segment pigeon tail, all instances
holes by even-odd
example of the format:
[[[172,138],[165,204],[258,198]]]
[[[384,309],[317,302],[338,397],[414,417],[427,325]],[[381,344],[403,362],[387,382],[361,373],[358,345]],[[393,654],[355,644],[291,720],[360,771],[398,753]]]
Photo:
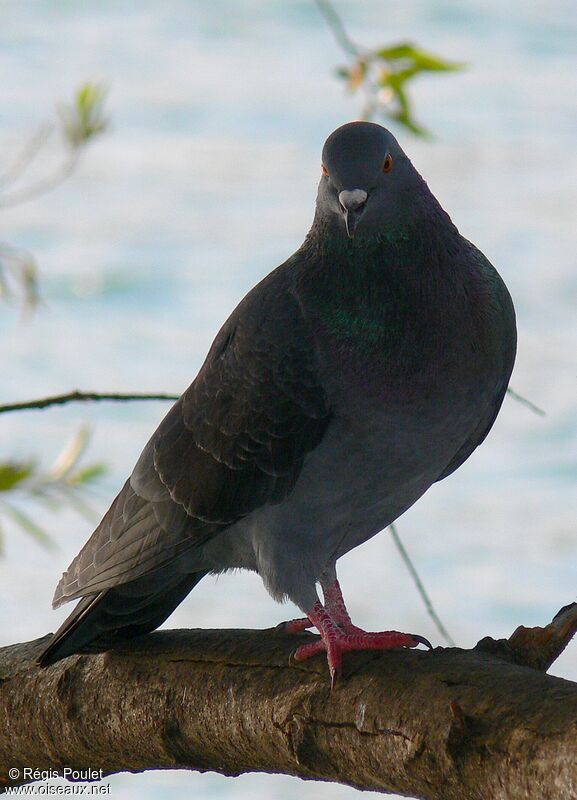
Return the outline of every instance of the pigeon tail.
[[[176,574],[168,575],[166,567],[134,581],[82,598],[54,635],[38,659],[40,666],[46,667],[72,654],[104,652],[133,638],[150,632],[161,625],[186,596],[208,572],[204,571],[183,576]],[[152,587],[150,578],[156,578]]]

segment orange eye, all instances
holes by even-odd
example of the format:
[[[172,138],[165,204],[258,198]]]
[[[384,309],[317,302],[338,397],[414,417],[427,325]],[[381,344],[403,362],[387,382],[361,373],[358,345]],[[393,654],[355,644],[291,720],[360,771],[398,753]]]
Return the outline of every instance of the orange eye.
[[[325,165],[323,164],[321,164],[322,173],[324,176],[328,176],[328,171]]]
[[[387,154],[384,161],[383,166],[383,172],[386,173],[390,172],[393,166],[393,159],[391,155]]]

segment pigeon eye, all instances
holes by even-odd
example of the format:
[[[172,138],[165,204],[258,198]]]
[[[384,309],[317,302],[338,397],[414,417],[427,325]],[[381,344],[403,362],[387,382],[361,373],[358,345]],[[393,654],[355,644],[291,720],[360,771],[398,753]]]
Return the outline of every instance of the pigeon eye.
[[[321,167],[322,173],[325,177],[328,177],[328,171],[325,165],[321,163]]]
[[[386,173],[390,172],[393,166],[393,159],[391,155],[387,154],[384,161],[383,166],[383,172]]]

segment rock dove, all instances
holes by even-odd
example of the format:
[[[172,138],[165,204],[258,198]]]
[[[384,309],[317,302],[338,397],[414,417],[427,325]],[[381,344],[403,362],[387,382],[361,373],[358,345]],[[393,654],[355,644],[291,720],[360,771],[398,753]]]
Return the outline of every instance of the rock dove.
[[[306,617],[284,624],[289,632],[315,626],[321,638],[296,650],[298,660],[326,650],[331,679],[340,672],[345,651],[429,644],[423,637],[391,631],[370,634],[351,624],[334,567],[338,559],[391,524],[433,484],[454,472],[486,437],[502,404],[515,359],[516,331],[513,303],[501,278],[485,256],[460,234],[388,129],[373,123],[351,122],[332,132],[324,146],[314,222],[300,249],[249,292],[221,328],[196,379],[167,414],[144,449],[132,473],[90,539],[66,571],[56,589],[53,606],[82,598],[40,656],[44,666],[73,653],[100,652],[158,627],[204,576],[240,567],[258,572],[273,599],[293,601]]]

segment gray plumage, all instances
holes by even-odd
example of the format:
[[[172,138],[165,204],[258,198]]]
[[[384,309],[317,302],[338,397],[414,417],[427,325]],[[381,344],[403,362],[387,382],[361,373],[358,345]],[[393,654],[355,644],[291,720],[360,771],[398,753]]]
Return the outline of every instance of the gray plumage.
[[[47,665],[73,652],[99,651],[158,626],[204,575],[238,567],[258,571],[273,598],[293,600],[306,614],[318,600],[315,583],[333,578],[337,559],[393,522],[433,484],[458,468],[487,435],[501,406],[514,362],[516,341],[514,309],[506,287],[484,255],[460,235],[392,135],[378,125],[358,122],[342,126],[329,137],[323,151],[323,169],[312,228],[298,251],[247,294],[220,330],[196,379],[166,416],[146,446],[131,475],[90,539],[65,573],[56,590],[54,605],[83,597],[46,649],[41,662]]]

